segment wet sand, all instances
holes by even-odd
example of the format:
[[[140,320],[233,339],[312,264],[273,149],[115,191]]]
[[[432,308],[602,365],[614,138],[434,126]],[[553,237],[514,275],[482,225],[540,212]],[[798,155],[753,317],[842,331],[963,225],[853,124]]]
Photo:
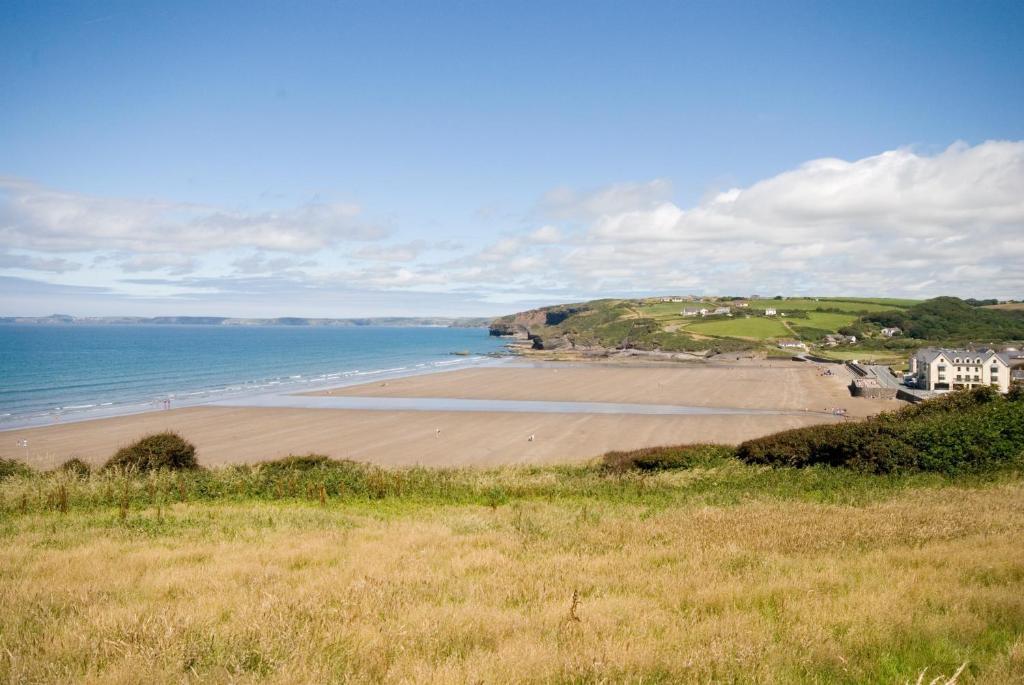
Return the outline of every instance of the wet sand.
[[[836,407],[846,408],[851,416],[862,417],[902,406],[896,401],[852,398],[847,388],[852,377],[846,367],[785,361],[739,361],[734,362],[646,365],[631,364],[541,365],[525,368],[478,368],[405,378],[310,393],[319,396],[327,395],[377,397],[443,397],[447,398],[669,404],[690,406],[819,411]],[[827,368],[833,371],[831,376],[820,375]]]
[[[390,465],[485,465],[563,462],[592,458],[608,450],[696,442],[734,443],[787,428],[839,420],[822,414],[694,416],[425,411],[379,411],[328,409],[205,406],[0,433],[0,456],[25,458],[18,441],[29,440],[28,460],[39,467],[52,467],[73,455],[100,464],[118,448],[144,435],[163,430],[175,430],[196,445],[201,462],[207,465],[252,462],[311,452]],[[853,399],[844,388],[846,377],[818,377],[817,367],[772,365],[637,367],[623,368],[612,366],[471,369],[351,387],[331,392],[348,395],[407,397],[446,397],[642,403],[821,411],[826,406],[845,406],[856,416],[900,406],[894,402]]]

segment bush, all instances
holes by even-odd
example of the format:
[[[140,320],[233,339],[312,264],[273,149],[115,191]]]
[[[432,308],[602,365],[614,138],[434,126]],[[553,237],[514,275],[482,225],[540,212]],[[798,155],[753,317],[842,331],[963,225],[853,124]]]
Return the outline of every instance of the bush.
[[[57,471],[82,478],[87,477],[91,474],[92,468],[88,463],[78,458],[71,458],[58,467]]]
[[[173,432],[165,432],[144,437],[133,445],[121,449],[105,464],[104,469],[120,468],[125,469],[132,469],[143,472],[164,469],[176,470],[195,469],[199,468],[196,458],[196,451],[194,446]]]
[[[816,426],[791,430],[744,442],[737,449],[738,458],[749,463],[799,467],[817,464],[848,467],[867,472],[882,473],[901,471],[933,471],[946,473],[977,472],[1020,464],[1024,459],[1024,404],[1018,396],[1003,397],[989,387],[957,392],[893,412],[888,412],[862,422]]]
[[[28,466],[22,462],[15,459],[5,458],[0,458],[0,481],[13,476],[27,476],[32,474],[33,470]]]
[[[299,456],[292,455],[285,458],[260,463],[256,466],[261,470],[275,472],[281,472],[296,471],[303,472],[318,469],[328,468],[340,462],[323,455],[310,454]]]
[[[632,470],[653,471],[711,466],[735,455],[734,448],[721,445],[704,444],[700,445],[689,445],[646,448],[629,451],[612,451],[603,455],[601,462],[603,468],[608,471],[620,473]]]

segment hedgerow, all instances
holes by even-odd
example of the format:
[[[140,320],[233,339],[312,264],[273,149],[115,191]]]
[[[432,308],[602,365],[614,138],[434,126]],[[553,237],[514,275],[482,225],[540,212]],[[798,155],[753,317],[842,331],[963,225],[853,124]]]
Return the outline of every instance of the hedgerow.
[[[1005,398],[989,387],[959,392],[855,423],[816,426],[791,430],[743,442],[737,449],[737,457],[747,463],[800,467],[818,464],[848,467],[869,472],[930,471],[951,474],[982,471],[1024,461],[1024,400],[1018,390]]]

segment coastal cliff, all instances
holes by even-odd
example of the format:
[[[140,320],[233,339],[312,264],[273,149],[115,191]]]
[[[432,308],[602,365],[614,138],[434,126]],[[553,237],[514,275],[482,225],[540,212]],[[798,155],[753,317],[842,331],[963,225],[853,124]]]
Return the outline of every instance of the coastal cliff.
[[[604,353],[630,350],[650,352],[681,353],[703,355],[751,348],[751,344],[744,341],[700,338],[667,328],[654,318],[644,315],[639,308],[642,303],[632,300],[597,300],[589,302],[558,305],[534,309],[498,318],[492,321],[489,328],[491,335],[512,337],[521,340],[530,340],[534,350],[571,350],[592,353]]]

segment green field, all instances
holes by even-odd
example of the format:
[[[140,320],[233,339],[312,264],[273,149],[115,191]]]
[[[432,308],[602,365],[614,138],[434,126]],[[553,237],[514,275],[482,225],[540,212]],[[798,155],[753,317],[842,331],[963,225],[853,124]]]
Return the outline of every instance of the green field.
[[[799,325],[829,330],[836,331],[840,328],[850,325],[856,321],[858,317],[852,314],[842,314],[838,313],[813,311],[808,313],[807,319],[794,319],[790,322],[795,325]]]
[[[821,301],[851,303],[855,304],[868,305],[865,309],[869,309],[873,311],[882,311],[887,309],[900,308],[908,308],[921,303],[923,300],[899,298],[819,298]]]
[[[858,312],[871,312],[890,311],[904,308],[917,302],[909,300],[869,299],[791,298],[783,300],[763,300],[756,303],[758,309],[763,309],[762,305],[776,308],[779,312],[792,311],[809,311],[823,309],[837,309],[853,313]],[[750,306],[754,308],[754,302]]]
[[[710,320],[702,320],[686,326],[685,331],[702,335],[715,336],[763,339],[793,337],[792,333],[786,328],[781,319],[760,317],[735,317]]]
[[[684,308],[699,308],[704,307],[711,308],[711,305],[690,302],[678,303],[668,303],[656,302],[658,303],[646,304],[635,308],[640,315],[660,320],[684,319],[681,313]]]

